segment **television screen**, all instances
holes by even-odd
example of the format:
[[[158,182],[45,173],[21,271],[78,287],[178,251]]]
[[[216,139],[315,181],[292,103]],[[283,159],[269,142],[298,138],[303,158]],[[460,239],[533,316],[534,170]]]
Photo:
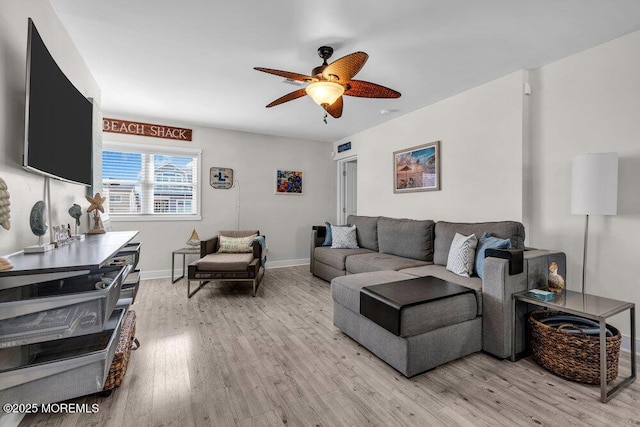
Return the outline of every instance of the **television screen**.
[[[62,180],[89,186],[92,184],[92,102],[76,89],[58,66],[44,43],[31,19],[29,19],[28,45],[27,49],[26,102],[26,121],[23,165],[27,170]]]

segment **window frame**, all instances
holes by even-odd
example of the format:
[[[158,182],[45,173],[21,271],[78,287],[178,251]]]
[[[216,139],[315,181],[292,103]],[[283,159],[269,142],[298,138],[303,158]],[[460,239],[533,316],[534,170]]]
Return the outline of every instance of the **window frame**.
[[[151,213],[129,214],[121,214],[108,212],[111,222],[163,221],[188,221],[201,220],[202,190],[202,149],[188,147],[160,146],[144,144],[128,143],[109,141],[103,141],[101,156],[103,151],[109,151],[159,155],[186,156],[192,156],[197,158],[197,165],[196,169],[197,181],[193,187],[196,195],[196,213],[192,214],[173,214]],[[104,186],[103,177],[101,172],[101,186]]]

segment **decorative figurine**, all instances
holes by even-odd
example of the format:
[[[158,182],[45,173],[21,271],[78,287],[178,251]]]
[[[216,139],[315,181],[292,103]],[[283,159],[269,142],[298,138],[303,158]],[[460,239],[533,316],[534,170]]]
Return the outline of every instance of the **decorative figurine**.
[[[101,196],[100,193],[95,193],[94,197],[86,196],[85,197],[91,204],[87,209],[87,213],[94,212],[93,217],[94,223],[93,228],[88,231],[89,234],[102,234],[106,232],[102,227],[100,219],[100,212],[104,213],[104,209],[103,204],[106,200],[106,198]]]
[[[78,227],[80,224],[80,219],[82,215],[82,210],[79,204],[74,204],[69,208],[68,212],[71,217],[75,219],[74,237],[78,235]]]
[[[10,228],[10,196],[7,185],[4,180],[0,177],[0,225],[7,230],[11,229]]]
[[[194,228],[189,239],[186,243],[190,246],[196,247],[200,245],[200,241],[199,236]]]
[[[24,248],[24,253],[42,253],[50,250],[55,249],[55,245],[51,243],[45,244],[43,242],[42,236],[46,234],[48,227],[46,220],[46,205],[44,201],[38,201],[33,206],[30,213],[30,228],[34,235],[38,236],[38,244]]]
[[[45,216],[46,206],[44,201],[39,201],[34,204],[31,210],[30,215],[30,227],[33,234],[39,237],[39,244],[42,244],[42,236],[47,233],[48,227]]]
[[[557,273],[558,267],[557,262],[552,262],[549,267],[548,290],[555,293],[560,293],[563,291],[565,283],[563,277]]]

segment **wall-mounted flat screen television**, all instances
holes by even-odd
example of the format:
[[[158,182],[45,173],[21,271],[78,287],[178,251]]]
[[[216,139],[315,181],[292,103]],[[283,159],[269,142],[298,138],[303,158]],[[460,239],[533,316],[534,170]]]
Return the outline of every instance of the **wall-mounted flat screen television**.
[[[92,168],[93,104],[71,82],[59,67],[44,43],[32,20],[29,17],[28,28],[26,82],[26,117],[23,165],[26,170],[69,182],[90,186],[92,182]]]

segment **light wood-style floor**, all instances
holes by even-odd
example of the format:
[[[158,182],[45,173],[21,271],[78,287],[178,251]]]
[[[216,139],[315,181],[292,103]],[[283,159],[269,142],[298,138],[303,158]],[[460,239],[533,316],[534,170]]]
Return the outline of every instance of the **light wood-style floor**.
[[[315,426],[409,425],[414,426],[503,426],[526,425],[573,426],[615,426],[640,424],[640,382],[635,382],[607,404],[599,403],[599,387],[581,385],[563,380],[549,373],[528,358],[513,364],[479,352],[408,380],[332,326],[332,309],[329,284],[310,275],[307,266],[268,270],[256,298],[250,297],[250,285],[235,283],[210,283],[190,299],[186,299],[186,282],[171,284],[168,279],[143,281],[134,307],[137,313],[137,334],[142,346],[132,356],[123,385],[107,398],[92,396],[74,400],[79,403],[99,403],[98,414],[36,415],[26,417],[20,426],[236,426],[310,425]],[[628,375],[629,358],[622,357],[620,375]]]

